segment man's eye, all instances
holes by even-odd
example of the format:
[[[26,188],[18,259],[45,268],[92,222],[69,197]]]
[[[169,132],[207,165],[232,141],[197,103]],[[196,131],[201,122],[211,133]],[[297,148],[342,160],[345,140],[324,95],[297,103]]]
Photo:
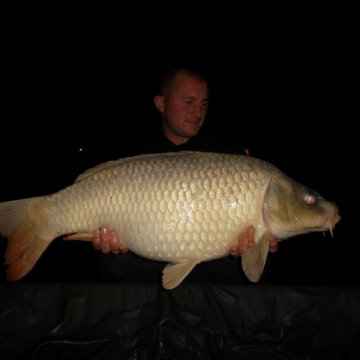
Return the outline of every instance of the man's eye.
[[[193,101],[191,100],[187,100],[189,101],[184,102],[189,105],[193,103]]]
[[[208,102],[205,102],[200,104],[204,107],[208,107],[209,103],[208,105]]]

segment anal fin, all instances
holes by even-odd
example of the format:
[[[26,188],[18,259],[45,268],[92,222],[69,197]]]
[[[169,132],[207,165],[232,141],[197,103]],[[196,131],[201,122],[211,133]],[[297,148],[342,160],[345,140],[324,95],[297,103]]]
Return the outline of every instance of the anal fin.
[[[91,241],[93,237],[93,233],[89,232],[83,232],[81,233],[75,233],[67,236],[62,239],[65,240],[76,240],[87,241]]]

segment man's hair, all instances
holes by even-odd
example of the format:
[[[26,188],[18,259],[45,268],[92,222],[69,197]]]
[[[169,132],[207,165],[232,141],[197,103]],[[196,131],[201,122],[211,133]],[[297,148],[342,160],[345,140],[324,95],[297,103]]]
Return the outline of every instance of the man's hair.
[[[160,81],[160,85],[159,92],[160,90],[160,95],[166,97],[168,96],[171,88],[175,81],[177,75],[179,74],[183,74],[195,79],[205,82],[207,85],[207,81],[205,77],[197,70],[193,68],[187,67],[175,67],[177,68],[172,68],[167,71]]]

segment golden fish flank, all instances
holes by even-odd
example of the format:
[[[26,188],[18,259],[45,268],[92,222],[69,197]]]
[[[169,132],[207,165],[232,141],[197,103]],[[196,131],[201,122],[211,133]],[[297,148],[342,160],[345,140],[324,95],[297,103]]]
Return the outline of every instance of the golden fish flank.
[[[303,233],[332,230],[340,218],[336,205],[324,199],[316,192],[294,181],[270,163],[249,156],[198,152],[181,152],[138,156],[105,163],[89,170],[79,176],[75,183],[51,195],[0,203],[0,234],[9,238],[6,254],[7,281],[17,281],[30,271],[49,244],[57,237],[68,235],[64,239],[90,241],[94,230],[105,224],[118,231],[123,242],[132,251],[145,258],[169,262],[163,272],[163,287],[170,290],[178,285],[198,263],[228,256],[231,246],[236,245],[239,233],[250,226],[255,226],[255,245],[246,251],[242,258],[242,266],[250,281],[257,282],[261,276],[268,251],[270,233],[275,235],[280,241]]]

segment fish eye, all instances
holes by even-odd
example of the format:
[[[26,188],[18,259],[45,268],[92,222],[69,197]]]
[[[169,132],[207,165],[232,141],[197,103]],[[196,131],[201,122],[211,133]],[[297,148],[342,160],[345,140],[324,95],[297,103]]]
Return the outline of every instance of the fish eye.
[[[305,193],[305,197],[304,198],[306,203],[311,204],[313,204],[317,202],[317,198],[316,194],[310,192],[306,192],[308,193]]]

